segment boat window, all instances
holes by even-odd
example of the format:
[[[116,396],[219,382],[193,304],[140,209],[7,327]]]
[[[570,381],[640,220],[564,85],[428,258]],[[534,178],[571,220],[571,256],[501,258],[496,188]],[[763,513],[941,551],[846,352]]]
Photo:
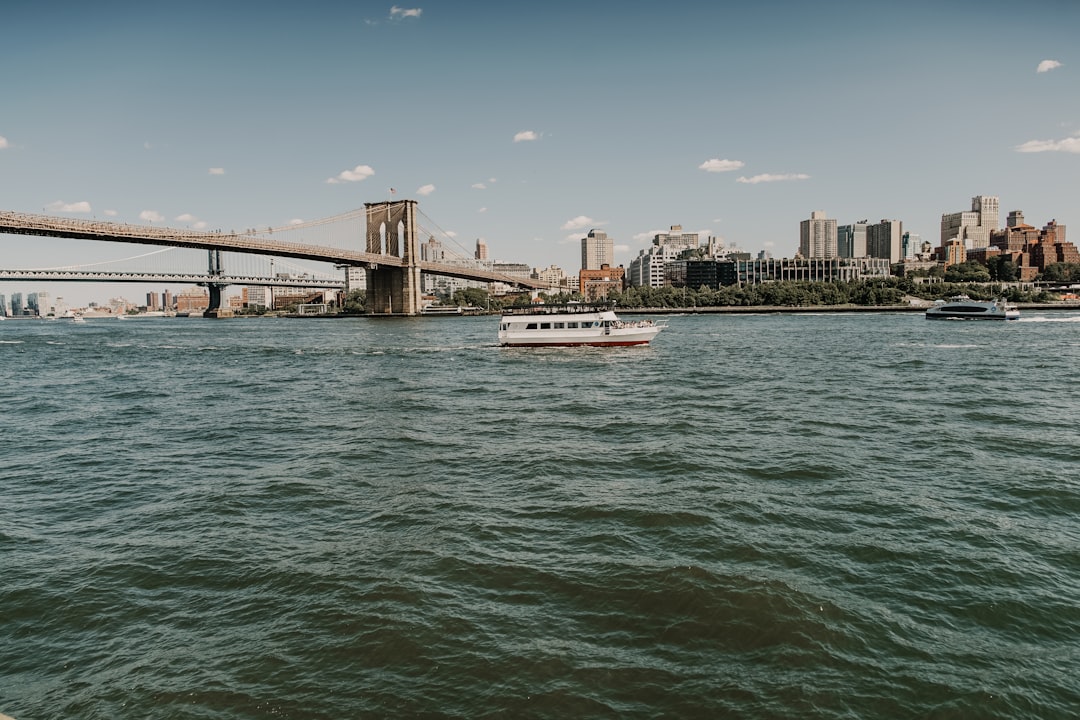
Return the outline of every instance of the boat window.
[[[506,331],[508,328],[508,323],[502,323],[500,327],[501,330]]]
[[[540,324],[540,329],[544,330],[549,329],[551,329],[551,323],[549,322],[545,322]]]
[[[574,321],[575,322],[568,322],[567,324],[567,328],[570,329],[577,329],[579,326],[578,322]]]
[[[532,323],[528,323],[526,326],[526,330],[536,330],[537,328],[537,323],[533,322]]]
[[[565,327],[565,323],[563,322],[557,322],[553,323],[553,328],[556,329],[564,329]]]

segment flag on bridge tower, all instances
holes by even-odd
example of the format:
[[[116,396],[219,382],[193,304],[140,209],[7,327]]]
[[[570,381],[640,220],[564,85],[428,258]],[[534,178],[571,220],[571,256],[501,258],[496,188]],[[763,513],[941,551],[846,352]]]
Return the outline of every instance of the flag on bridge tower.
[[[390,195],[393,196],[396,192],[396,190],[395,189],[391,187],[389,190]]]

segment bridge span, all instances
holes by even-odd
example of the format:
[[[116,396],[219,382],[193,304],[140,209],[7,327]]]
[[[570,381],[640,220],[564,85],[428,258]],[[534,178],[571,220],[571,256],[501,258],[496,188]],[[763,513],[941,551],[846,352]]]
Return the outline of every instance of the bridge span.
[[[345,281],[313,277],[303,278],[274,278],[255,276],[225,275],[213,275],[197,273],[147,273],[104,271],[50,270],[8,270],[0,269],[0,281],[20,281],[33,280],[43,282],[84,282],[179,283],[201,285],[207,284],[302,288],[335,289],[340,290],[345,288]]]
[[[480,282],[499,282],[516,287],[548,289],[548,284],[535,280],[465,265],[421,260],[417,232],[415,199],[365,204],[367,229],[365,238],[356,238],[366,246],[364,251],[277,240],[249,234],[195,231],[90,220],[82,220],[0,210],[0,234],[28,235],[201,249],[277,256],[367,268],[368,277],[367,306],[372,314],[419,314],[421,307],[420,277],[422,273],[450,276]],[[216,288],[228,283],[217,277],[222,273],[211,271],[215,279],[196,281]],[[335,217],[342,218],[356,214],[349,213]]]

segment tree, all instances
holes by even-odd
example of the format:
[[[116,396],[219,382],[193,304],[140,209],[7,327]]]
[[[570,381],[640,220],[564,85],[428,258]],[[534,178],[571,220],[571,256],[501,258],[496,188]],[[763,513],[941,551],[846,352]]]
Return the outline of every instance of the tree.
[[[945,277],[946,282],[988,282],[991,280],[989,270],[980,263],[973,261],[969,261],[951,266],[946,270]]]
[[[344,305],[341,311],[347,314],[362,314],[365,312],[366,290],[353,290],[348,293],[345,299]]]

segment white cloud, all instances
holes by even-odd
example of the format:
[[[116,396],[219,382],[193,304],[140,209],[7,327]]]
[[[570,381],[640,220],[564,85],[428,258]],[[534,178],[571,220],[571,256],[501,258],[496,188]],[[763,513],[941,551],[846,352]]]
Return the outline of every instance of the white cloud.
[[[1062,66],[1062,63],[1056,60],[1042,60],[1037,67],[1037,73],[1045,73]]]
[[[489,184],[490,183],[496,183],[498,178],[492,177],[488,179]]]
[[[799,173],[773,174],[766,173],[757,175],[750,177],[741,177],[737,178],[737,182],[745,184],[756,184],[770,182],[793,181],[810,179],[810,175]]]
[[[202,230],[207,229],[208,223],[204,221],[197,221],[191,226],[197,230]]]
[[[580,233],[573,233],[565,236],[558,244],[565,244],[580,243],[582,237]]]
[[[563,224],[560,229],[565,230],[582,230],[582,229],[599,227],[608,224],[604,222],[597,221],[587,216],[579,215]]]
[[[1023,143],[1015,148],[1016,151],[1025,153],[1052,152],[1080,153],[1080,132],[1070,137],[1059,140],[1034,140]]]
[[[743,168],[745,163],[738,160],[733,160],[713,158],[706,161],[699,166],[699,169],[713,173],[734,171]]]
[[[119,214],[118,211],[112,209],[108,209],[104,211],[104,215],[111,217],[115,217]]]
[[[422,8],[413,8],[409,9],[396,6],[392,6],[390,10],[390,18],[419,18],[422,13]]]
[[[289,220],[288,224],[291,225],[299,225],[304,223],[304,220],[299,218],[294,218]]]
[[[176,217],[175,221],[184,223],[188,223],[197,222],[197,218],[189,213],[185,213]]]
[[[144,141],[143,148],[149,151],[152,147],[151,143],[148,141]]]
[[[434,192],[436,188],[433,184],[426,184],[417,189],[416,194],[422,196],[427,196]]]
[[[477,212],[480,213],[485,213],[489,210],[488,209],[487,207],[480,207]]]
[[[150,222],[161,222],[165,220],[164,216],[156,211],[150,210],[145,210],[140,213],[139,218],[142,220]]]
[[[345,170],[340,173],[336,177],[330,178],[326,181],[329,184],[337,184],[347,182],[358,182],[374,175],[375,171],[369,166],[365,165],[359,165],[351,170]]]
[[[487,185],[482,182],[478,182],[480,183],[474,183],[471,187],[474,189],[487,189]]]
[[[208,169],[210,175],[216,175],[220,176],[225,174],[224,168],[218,167],[212,167]]]
[[[630,251],[630,245],[617,244],[613,246],[613,252],[626,252]]]
[[[49,210],[54,212],[75,213],[90,213],[92,210],[90,203],[86,201],[82,201],[73,203],[66,203],[62,201],[56,201],[46,206]]]
[[[446,231],[445,234],[450,238],[456,238],[458,235],[458,233],[454,231]]]
[[[1,136],[0,137],[0,149],[4,149],[8,147],[9,145],[8,141],[5,137]]]
[[[513,142],[535,141],[539,139],[540,135],[534,131],[529,130],[519,132],[514,135]]]

